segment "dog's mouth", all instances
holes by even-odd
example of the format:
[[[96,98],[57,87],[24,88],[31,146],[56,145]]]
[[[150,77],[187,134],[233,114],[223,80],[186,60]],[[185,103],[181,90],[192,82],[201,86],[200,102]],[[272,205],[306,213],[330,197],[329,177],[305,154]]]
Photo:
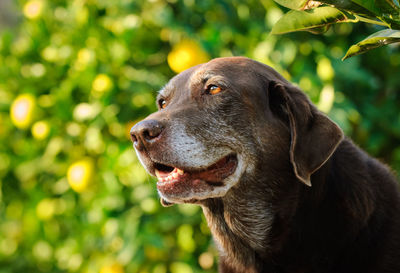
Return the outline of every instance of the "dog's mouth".
[[[169,183],[178,183],[185,180],[195,180],[197,179],[205,181],[214,185],[218,185],[224,183],[221,181],[233,173],[236,167],[237,163],[237,157],[232,154],[222,158],[219,161],[204,169],[194,170],[186,170],[175,167],[165,165],[157,163],[155,165],[155,173],[158,180],[158,185]]]
[[[195,192],[205,187],[213,187],[224,186],[223,180],[231,175],[235,172],[237,165],[237,156],[233,154],[229,154],[208,167],[201,169],[193,169],[187,170],[172,166],[165,165],[157,163],[154,164],[155,174],[158,180],[157,185],[158,190],[165,196],[174,195],[180,192],[194,191]]]

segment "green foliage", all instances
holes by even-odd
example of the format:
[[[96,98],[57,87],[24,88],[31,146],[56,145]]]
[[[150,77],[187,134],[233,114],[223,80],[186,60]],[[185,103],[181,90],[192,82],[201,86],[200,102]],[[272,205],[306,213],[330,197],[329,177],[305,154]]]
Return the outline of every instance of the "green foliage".
[[[291,0],[274,0],[278,3],[293,10],[284,15],[276,24],[272,30],[272,34],[281,34],[296,31],[309,31],[315,33],[321,33],[326,32],[331,25],[337,23],[352,23],[361,21],[384,26],[390,28],[378,32],[368,37],[350,48],[342,60],[391,43],[400,42],[397,38],[400,34],[400,7],[397,0],[382,0],[378,1],[374,0],[347,0],[343,1],[331,0],[317,1]]]
[[[154,179],[146,174],[135,155],[128,133],[132,125],[156,109],[154,99],[157,92],[176,72],[207,57],[244,55],[270,65],[304,90],[322,111],[326,112],[362,147],[400,171],[400,81],[398,74],[400,55],[396,47],[386,47],[341,63],[338,59],[350,45],[373,30],[362,25],[337,24],[320,37],[306,33],[294,33],[283,36],[269,36],[269,32],[283,12],[270,0],[244,2],[223,0],[120,0],[116,1],[94,0],[87,1],[79,0],[22,0],[16,8],[19,24],[15,29],[0,29],[0,273],[33,272],[120,272],[163,273],[216,272],[216,251],[199,206],[179,205],[164,209],[159,203]]]
[[[361,54],[375,48],[379,47],[383,45],[388,45],[388,44],[400,42],[400,31],[386,29],[377,32],[369,36],[365,39],[357,44],[350,47],[346,54],[343,58],[344,59],[360,54]]]
[[[282,34],[291,32],[296,31],[308,31],[314,33],[317,31],[322,33],[326,31],[331,24],[342,22],[349,22],[355,19],[349,18],[346,15],[346,14],[335,8],[327,6],[319,7],[314,9],[305,11],[292,10],[287,13],[276,23],[272,29],[271,34]]]

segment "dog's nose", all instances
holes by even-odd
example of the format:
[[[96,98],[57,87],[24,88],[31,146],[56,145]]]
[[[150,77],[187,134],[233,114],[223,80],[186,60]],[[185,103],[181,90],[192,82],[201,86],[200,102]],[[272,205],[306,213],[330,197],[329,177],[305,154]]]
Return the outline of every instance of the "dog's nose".
[[[164,127],[162,125],[159,121],[155,120],[143,120],[132,127],[130,131],[131,138],[135,146],[138,150],[142,150],[143,149],[145,145],[149,143],[160,135]]]

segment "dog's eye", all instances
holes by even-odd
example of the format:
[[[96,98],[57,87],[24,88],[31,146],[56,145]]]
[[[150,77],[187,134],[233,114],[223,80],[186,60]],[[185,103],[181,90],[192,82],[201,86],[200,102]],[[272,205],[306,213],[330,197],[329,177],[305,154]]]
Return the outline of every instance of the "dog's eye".
[[[212,95],[214,95],[222,91],[222,88],[216,85],[212,85],[214,84],[210,85],[209,85],[206,90],[206,92]]]
[[[158,103],[160,109],[164,109],[166,106],[166,100],[164,99],[160,99],[159,98]]]

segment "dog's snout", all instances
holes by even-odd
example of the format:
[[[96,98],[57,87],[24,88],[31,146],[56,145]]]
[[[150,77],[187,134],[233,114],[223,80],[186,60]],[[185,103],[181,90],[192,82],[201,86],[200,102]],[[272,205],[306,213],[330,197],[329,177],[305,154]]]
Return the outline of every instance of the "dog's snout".
[[[144,146],[156,138],[160,135],[164,127],[163,126],[159,121],[155,120],[143,120],[132,127],[130,132],[131,138],[134,143],[135,147],[139,150],[143,149]]]

